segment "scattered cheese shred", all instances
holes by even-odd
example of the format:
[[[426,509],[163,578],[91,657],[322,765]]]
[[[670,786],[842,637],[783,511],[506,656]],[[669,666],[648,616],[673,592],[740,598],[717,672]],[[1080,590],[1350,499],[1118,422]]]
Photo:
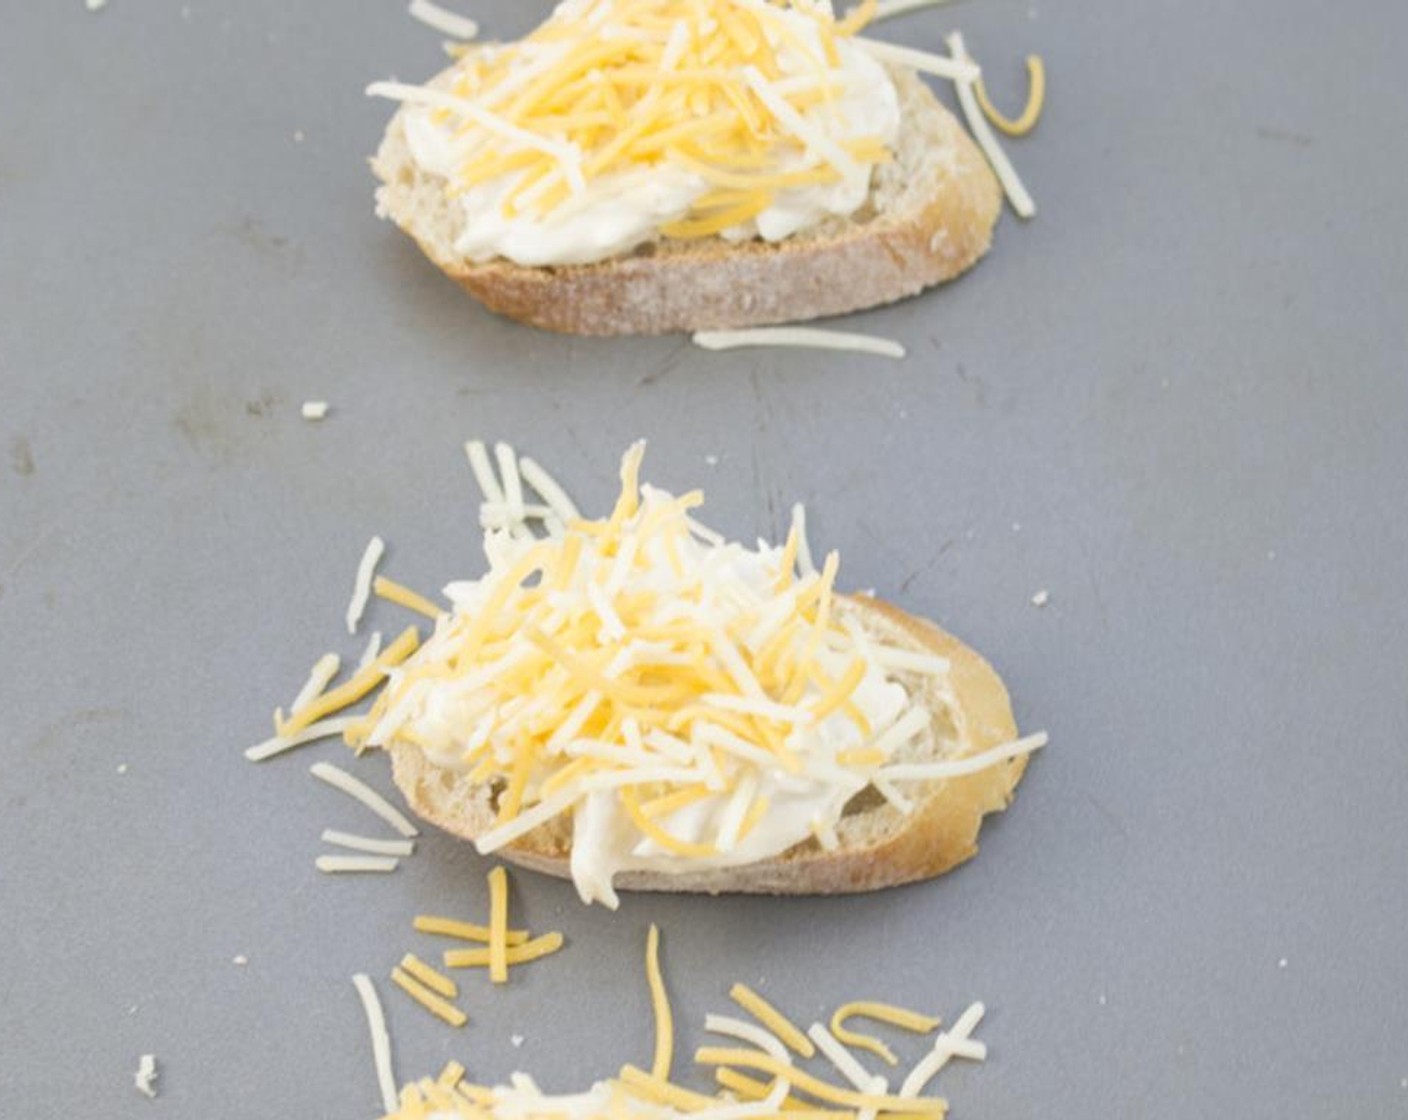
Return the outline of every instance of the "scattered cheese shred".
[[[881,1095],[888,1091],[888,1085],[883,1078],[879,1079],[870,1074],[833,1034],[820,1022],[811,1024],[807,1033],[818,1049],[846,1079],[860,1092]]]
[[[986,1057],[986,1047],[969,1039],[971,1034],[985,1014],[985,1006],[979,1001],[969,1006],[955,1022],[951,1030],[941,1033],[936,1040],[933,1049],[909,1073],[899,1091],[899,1098],[916,1098],[953,1057],[963,1057],[982,1062]]]
[[[458,997],[458,985],[450,978],[445,976],[413,954],[409,953],[403,956],[399,966],[407,973],[438,994],[446,998],[452,999]]]
[[[783,326],[734,330],[698,331],[692,335],[692,341],[700,347],[711,350],[724,350],[745,347],[781,347],[804,348],[865,353],[897,359],[905,358],[906,350],[898,341],[863,334],[815,328]]]
[[[881,777],[893,780],[943,780],[979,772],[1006,761],[1035,752],[1047,744],[1049,738],[1045,732],[1040,732],[963,758],[925,763],[887,765],[878,771]]]
[[[659,954],[660,935],[657,925],[652,923],[648,932],[645,969],[655,1020],[655,1043],[651,1072],[653,1077],[666,1081],[670,1080],[673,1052],[673,1017],[660,965]]]
[[[404,968],[398,966],[392,969],[391,978],[393,982],[424,1008],[450,1025],[456,1027],[463,1027],[468,1021],[465,1013],[432,990]]]
[[[316,400],[304,401],[301,407],[301,417],[306,420],[313,421],[320,421],[327,416],[329,409],[328,401]]]
[[[742,983],[734,983],[729,993],[731,999],[761,1023],[784,1044],[804,1058],[814,1057],[815,1052],[814,1043],[775,1007],[760,995]]]
[[[446,9],[428,0],[411,0],[407,10],[410,16],[434,30],[455,39],[472,40],[478,35],[478,24],[472,19]]]
[[[1015,120],[1007,118],[995,108],[989,98],[981,78],[976,79],[973,85],[973,91],[981,109],[988,120],[1001,131],[1012,137],[1023,137],[1035,127],[1044,106],[1046,85],[1044,64],[1040,57],[1033,54],[1026,57],[1029,81],[1029,93],[1027,102],[1022,112]]]
[[[898,1059],[890,1048],[878,1038],[848,1029],[845,1023],[849,1018],[863,1016],[919,1033],[928,1033],[938,1028],[941,1020],[887,1004],[874,1002],[856,1001],[839,1006],[831,1017],[830,1028],[833,1035],[847,1046],[870,1051],[892,1066],[898,1064]]]
[[[785,1046],[779,1038],[761,1026],[732,1017],[710,1013],[706,1015],[705,1026],[706,1031],[732,1037],[748,1043],[784,1062],[790,1062],[791,1058]]]
[[[414,853],[414,841],[408,839],[396,840],[370,838],[333,829],[325,829],[321,835],[322,842],[352,850],[375,855],[407,857]]]
[[[553,931],[515,946],[508,946],[503,954],[505,967],[535,961],[560,950],[564,943],[563,934]],[[443,964],[448,968],[491,967],[491,949],[487,947],[479,949],[446,950],[442,956]]]
[[[428,915],[417,915],[413,921],[414,930],[425,933],[445,936],[488,944],[491,938],[489,927],[448,918]],[[505,942],[508,947],[520,946],[529,940],[530,934],[525,930],[510,929],[505,931]]]
[[[956,81],[956,91],[967,124],[1002,186],[1010,204],[1018,216],[1028,220],[1035,215],[1037,207],[993,133],[978,103],[973,87],[979,75]],[[971,62],[961,34],[954,30],[946,38],[952,57],[960,62]]]
[[[328,685],[340,670],[341,662],[337,654],[330,651],[318,659],[310,671],[309,676],[290,706],[290,710],[295,711],[305,706],[325,691]]]
[[[134,1076],[134,1080],[137,1091],[148,1097],[153,1099],[158,1095],[154,1083],[158,1076],[155,1057],[153,1054],[141,1054],[139,1060],[139,1066]]]
[[[750,1050],[704,1047],[695,1052],[695,1062],[705,1065],[739,1066],[754,1069],[790,1083],[799,1091],[818,1100],[854,1108],[891,1112],[903,1110],[920,1114],[941,1115],[946,1111],[947,1102],[939,1098],[904,1099],[868,1094],[834,1085],[767,1055]]]
[[[490,904],[489,974],[492,982],[498,984],[506,983],[508,978],[506,933],[507,929],[508,892],[507,875],[503,866],[497,866],[488,873]]]
[[[445,611],[429,599],[383,576],[377,576],[373,583],[373,591],[377,596],[426,616],[432,620],[438,620]]]
[[[384,1109],[387,1114],[394,1114],[398,1108],[398,1097],[393,1067],[389,1035],[386,1026],[384,1012],[374,986],[369,976],[359,973],[351,978],[362,1004],[367,1021],[373,1048],[373,1060]]]
[[[407,818],[379,794],[353,775],[330,763],[320,762],[310,767],[310,774],[354,798],[388,823],[403,837],[413,838],[419,835],[418,830]]]
[[[325,738],[343,735],[361,721],[359,717],[341,717],[319,720],[290,735],[278,735],[246,749],[243,754],[248,761],[261,762],[293,749]]]
[[[618,1076],[623,1084],[642,1091],[651,1100],[690,1113],[700,1112],[717,1104],[715,1099],[692,1091],[658,1076],[628,1064],[622,1067]]]
[[[396,858],[376,856],[353,856],[323,855],[314,860],[318,870],[326,874],[353,873],[388,873],[396,870],[399,862]]]
[[[355,634],[370,597],[372,582],[376,567],[385,553],[385,543],[380,536],[373,536],[366,547],[357,568],[352,595],[346,611],[346,623],[349,634]]]

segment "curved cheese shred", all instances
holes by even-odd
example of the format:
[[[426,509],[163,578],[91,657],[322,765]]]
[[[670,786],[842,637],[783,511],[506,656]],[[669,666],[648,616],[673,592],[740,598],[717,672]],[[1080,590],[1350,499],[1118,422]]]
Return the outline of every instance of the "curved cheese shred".
[[[1041,114],[1044,105],[1046,85],[1044,64],[1039,55],[1027,55],[1026,63],[1029,81],[1029,93],[1027,102],[1021,114],[1015,119],[1009,119],[997,110],[990,100],[980,77],[973,82],[973,92],[984,115],[999,130],[1012,137],[1022,137],[1034,128]]]
[[[673,1051],[673,1017],[660,965],[659,952],[660,935],[657,924],[652,923],[648,932],[645,967],[655,1021],[655,1041],[651,1072],[653,1077],[666,1081],[670,1079]]]
[[[938,1028],[941,1020],[887,1004],[854,1000],[837,1008],[831,1017],[830,1028],[833,1035],[848,1047],[870,1051],[893,1067],[899,1062],[890,1048],[879,1038],[849,1029],[845,1022],[850,1018],[860,1016],[874,1019],[918,1033],[928,1033]]]
[[[396,1113],[398,1106],[398,1098],[392,1060],[389,1035],[387,1031],[383,1009],[371,979],[365,974],[358,973],[351,978],[361,1002],[367,1021],[373,1048],[373,1061],[385,1111],[389,1114]]]

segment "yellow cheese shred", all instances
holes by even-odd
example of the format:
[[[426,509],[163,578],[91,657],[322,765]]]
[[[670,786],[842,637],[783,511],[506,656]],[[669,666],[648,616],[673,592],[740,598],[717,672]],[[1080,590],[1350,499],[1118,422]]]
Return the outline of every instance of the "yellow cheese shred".
[[[551,954],[562,948],[564,941],[562,933],[554,931],[540,936],[519,945],[506,947],[504,953],[504,967],[530,962]],[[492,946],[484,948],[447,950],[442,954],[442,962],[446,968],[492,967]]]
[[[491,932],[487,926],[431,915],[417,915],[413,920],[413,927],[416,931],[434,935],[439,935],[488,944],[491,938]],[[521,945],[529,940],[530,935],[527,930],[509,929],[505,931],[505,944],[510,947]]]
[[[897,1065],[898,1059],[886,1044],[878,1038],[848,1029],[845,1024],[848,1018],[860,1016],[891,1024],[916,1033],[930,1033],[940,1025],[939,1019],[880,1002],[856,1001],[839,1006],[831,1017],[830,1028],[836,1038],[847,1046],[870,1051],[892,1066]]]
[[[686,1112],[693,1112],[717,1106],[718,1102],[715,1098],[694,1092],[628,1064],[622,1067],[618,1075],[618,1081],[653,1101],[670,1106]]]
[[[450,1059],[436,1078],[436,1084],[449,1089],[457,1088],[467,1072],[465,1066],[456,1060]]]
[[[419,633],[415,627],[409,627],[373,661],[344,683],[316,697],[303,707],[292,712],[286,721],[276,724],[276,730],[280,736],[288,737],[302,730],[318,720],[339,711],[365,697],[386,678],[388,669],[400,664],[419,647]]]
[[[427,598],[402,585],[378,574],[373,583],[373,591],[379,597],[424,615],[434,621],[446,612]]]
[[[645,814],[633,787],[622,787],[619,797],[630,818],[640,832],[664,849],[685,857],[706,858],[717,854],[717,848],[711,844],[684,842],[670,834],[654,820]]]
[[[981,76],[973,81],[973,90],[983,114],[996,127],[1009,136],[1020,137],[1030,132],[1039,120],[1044,105],[1046,86],[1044,63],[1039,55],[1028,55],[1026,60],[1029,82],[1029,93],[1027,102],[1021,114],[1014,120],[1008,118],[995,108],[988,96]]]
[[[888,1113],[903,1111],[930,1116],[944,1114],[948,1103],[940,1098],[903,1098],[862,1093],[832,1084],[758,1051],[741,1048],[703,1047],[695,1052],[695,1061],[700,1065],[737,1066],[754,1069],[790,1083],[797,1090],[819,1100],[857,1109],[871,1109]]]
[[[503,866],[497,866],[488,873],[490,904],[489,974],[492,983],[507,983],[508,976],[506,932],[507,928],[508,894],[507,874]]]
[[[734,983],[729,993],[731,999],[756,1019],[786,1045],[804,1058],[812,1058],[815,1054],[815,1047],[811,1039],[764,998],[742,983]]]
[[[408,953],[401,959],[400,966],[404,971],[441,996],[452,999],[458,997],[458,986],[453,980],[440,973],[413,954]]]
[[[652,1077],[669,1082],[673,1055],[673,1017],[660,965],[659,952],[660,936],[658,926],[652,922],[648,934],[645,967],[654,1015],[656,1032],[653,1059],[651,1069]]]
[[[459,1009],[432,991],[404,969],[398,966],[392,969],[391,978],[393,982],[424,1008],[454,1027],[463,1027],[467,1021],[467,1016]]]

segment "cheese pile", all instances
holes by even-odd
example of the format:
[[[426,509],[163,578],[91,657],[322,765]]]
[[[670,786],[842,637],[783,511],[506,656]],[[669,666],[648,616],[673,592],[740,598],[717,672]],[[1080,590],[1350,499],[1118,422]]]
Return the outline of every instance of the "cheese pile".
[[[712,236],[777,240],[830,214],[850,214],[867,198],[873,166],[889,160],[899,125],[898,99],[883,67],[854,36],[866,23],[875,0],[839,21],[825,0],[564,0],[547,21],[520,42],[471,48],[449,74],[426,87],[378,81],[367,92],[407,103],[406,136],[416,163],[446,180],[446,190],[465,205],[467,225],[458,248],[472,256],[505,255],[524,263],[577,263],[619,251],[655,234],[684,239]],[[535,259],[545,250],[514,234],[513,226],[543,226],[553,234],[552,260]]]
[[[784,546],[730,543],[692,516],[704,499],[698,490],[677,498],[638,481],[644,443],[632,447],[622,461],[620,495],[608,518],[585,520],[547,472],[503,443],[495,447],[501,482],[482,443],[466,446],[485,498],[480,515],[489,570],[482,578],[448,585],[449,611],[361,565],[353,607],[369,581],[375,595],[436,620],[424,644],[414,625],[383,647],[375,634],[355,674],[333,686],[334,664],[322,658],[287,717],[275,712],[276,736],[245,753],[259,761],[335,734],[359,751],[368,746],[420,752],[432,764],[458,776],[457,800],[476,807],[477,848],[488,855],[543,827],[554,845],[571,850],[571,873],[583,901],[618,905],[613,882],[619,872],[683,873],[759,863],[808,840],[833,851],[843,811],[854,796],[870,786],[902,815],[913,812],[932,782],[977,772],[1043,746],[1043,733],[956,758],[956,730],[942,712],[954,704],[946,658],[887,645],[865,629],[857,606],[835,593],[836,555],[813,567],[800,506]],[[344,711],[384,685],[369,710],[355,715]]]
[[[829,847],[846,801],[871,783],[907,812],[912,806],[886,778],[892,754],[931,729],[931,716],[894,677],[896,671],[944,679],[944,659],[878,644],[847,617],[833,590],[838,558],[829,555],[821,571],[799,571],[800,524],[783,546],[752,549],[727,541],[692,518],[703,494],[673,496],[637,482],[644,444],[637,444],[622,460],[620,497],[608,519],[557,519],[549,536],[535,539],[518,521],[486,531],[487,575],[445,589],[454,609],[440,616],[434,634],[412,655],[380,665],[390,680],[367,716],[344,732],[353,746],[407,744],[493,796],[497,820],[476,844],[487,855],[549,821],[571,822],[573,876],[584,899],[617,905],[611,881],[617,871],[640,868],[671,872],[758,862],[813,836]],[[491,501],[484,519],[498,522]]]

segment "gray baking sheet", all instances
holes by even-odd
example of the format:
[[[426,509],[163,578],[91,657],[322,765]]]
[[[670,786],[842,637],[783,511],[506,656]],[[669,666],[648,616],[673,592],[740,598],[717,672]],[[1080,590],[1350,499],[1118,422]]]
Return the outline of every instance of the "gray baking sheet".
[[[579,906],[568,884],[515,873],[516,920],[566,932],[569,947],[498,989],[469,976],[464,1031],[446,1029],[382,983],[401,1076],[421,1076],[457,1056],[483,1081],[523,1069],[564,1090],[648,1057],[651,1033],[641,963],[646,925],[659,921],[684,1051],[740,979],[808,1022],[846,998],[890,998],[952,1015],[981,997],[991,1060],[942,1075],[956,1117],[1389,1116],[1408,1111],[1408,602],[1405,485],[1408,115],[1401,61],[1408,11],[1402,4],[965,2],[896,22],[877,33],[932,50],[960,26],[1004,106],[1020,102],[1026,52],[1045,56],[1051,96],[1037,135],[1009,148],[1042,209],[1029,225],[1004,215],[991,256],[961,282],[844,324],[904,341],[908,361],[790,352],[702,353],[677,338],[582,340],[532,332],[483,313],[371,212],[370,154],[389,111],[360,94],[373,77],[423,78],[442,63],[437,39],[392,0],[364,4],[115,0],[94,14],[79,0],[7,5],[0,41],[0,1102],[5,1116],[371,1117],[378,1099],[352,972],[383,977],[403,951],[435,948],[408,928],[414,912],[485,913],[484,859],[432,831],[393,877],[329,879],[312,869],[322,827],[376,830],[362,809],[308,777],[310,761],[335,758],[387,791],[386,765],[327,743],[256,768],[240,757],[325,648],[356,655],[341,621],[357,557],[373,532],[391,542],[384,571],[422,589],[482,570],[464,438],[508,439],[549,466],[588,509],[601,510],[626,443],[649,437],[648,477],[669,488],[706,487],[710,522],[734,536],[779,535],[794,499],[808,503],[815,547],[840,549],[844,579],[940,620],[994,659],[1010,685],[1021,725],[1052,734],[1009,812],[984,829],[980,858],[942,880],[856,899],[627,898],[618,914]],[[483,2],[473,10],[489,33],[518,34],[536,18],[531,6]],[[160,1098],[139,1097],[131,1076],[141,1052],[158,1057]],[[301,401],[332,402],[322,424],[299,419]],[[391,630],[400,614],[376,604],[368,623]]]

